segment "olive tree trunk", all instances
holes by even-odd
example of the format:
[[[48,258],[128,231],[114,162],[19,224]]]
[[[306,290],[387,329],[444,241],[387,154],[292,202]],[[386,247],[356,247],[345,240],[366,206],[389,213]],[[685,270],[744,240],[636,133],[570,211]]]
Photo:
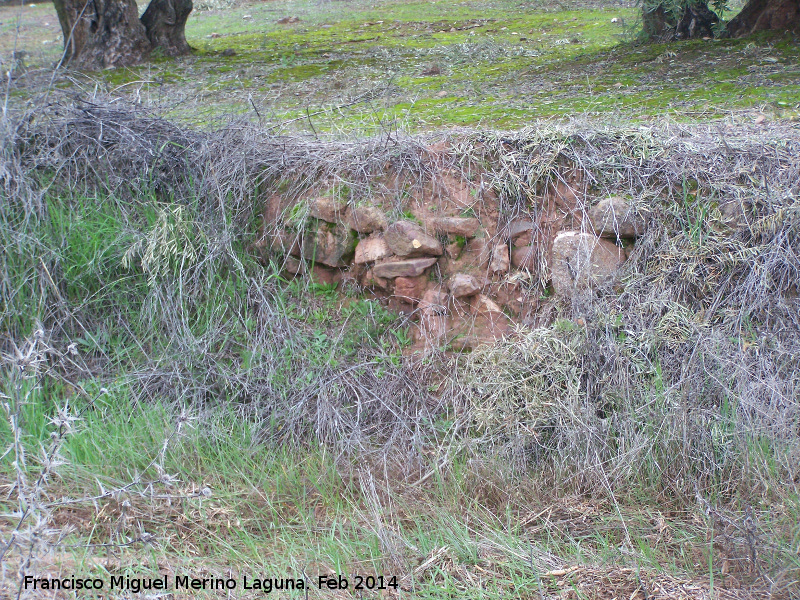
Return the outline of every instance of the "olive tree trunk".
[[[193,8],[193,0],[151,0],[141,19],[146,29],[147,36],[154,50],[159,48],[166,56],[176,56],[191,53],[191,48],[185,39],[185,26],[189,15]]]
[[[800,0],[748,0],[741,12],[728,23],[725,32],[726,36],[733,37],[740,37],[760,31],[771,30],[800,32]]]
[[[159,48],[166,56],[174,56],[190,53],[191,49],[185,38],[185,24],[193,7],[192,0],[152,0],[140,21],[135,0],[54,0],[65,42],[64,61],[78,68],[91,69],[133,65],[146,59],[154,48]]]
[[[80,68],[93,69],[130,65],[140,62],[146,58],[151,48],[144,26],[139,19],[135,0],[53,0],[59,18],[65,42],[65,60]]]
[[[713,28],[719,21],[717,14],[710,10],[705,2],[699,2],[694,4],[688,4],[684,9],[675,31],[675,38],[680,39],[713,38],[714,34]]]
[[[690,3],[678,9],[673,6],[669,8],[660,3],[644,2],[642,15],[644,34],[649,40],[668,41],[679,39],[690,39],[706,37],[713,37],[713,26],[719,22],[718,16],[703,2]]]
[[[674,30],[677,24],[677,18],[661,3],[653,5],[644,1],[642,12],[643,33],[648,40],[660,41],[670,39],[673,37]]]

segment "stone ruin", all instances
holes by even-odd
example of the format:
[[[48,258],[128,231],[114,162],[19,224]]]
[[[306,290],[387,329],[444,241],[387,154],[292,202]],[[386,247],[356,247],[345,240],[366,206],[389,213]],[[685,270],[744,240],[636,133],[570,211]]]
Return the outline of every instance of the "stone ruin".
[[[307,277],[327,286],[349,285],[366,297],[377,298],[412,319],[413,351],[432,348],[461,351],[494,341],[510,331],[515,323],[535,323],[547,305],[580,293],[612,288],[636,238],[642,234],[647,220],[620,197],[594,198],[585,174],[573,167],[562,168],[540,191],[530,194],[526,206],[505,207],[480,168],[466,173],[441,160],[441,150],[431,146],[429,175],[423,184],[410,185],[390,164],[369,186],[380,191],[355,201],[337,196],[335,187],[322,183],[298,197],[275,193],[265,199],[260,236],[255,245],[264,260],[276,260],[288,277]]]

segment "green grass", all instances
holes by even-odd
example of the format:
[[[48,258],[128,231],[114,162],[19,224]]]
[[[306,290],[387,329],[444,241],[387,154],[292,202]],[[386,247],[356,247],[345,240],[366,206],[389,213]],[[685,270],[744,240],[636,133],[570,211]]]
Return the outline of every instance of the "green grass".
[[[3,266],[13,277],[5,281],[3,305],[4,324],[16,336],[26,336],[54,310],[65,310],[83,324],[71,332],[78,347],[108,359],[113,348],[126,351],[117,360],[124,361],[127,353],[135,350],[134,338],[142,342],[163,345],[165,329],[177,326],[168,322],[173,310],[186,319],[184,333],[198,339],[225,331],[223,343],[249,364],[259,351],[247,347],[246,337],[254,332],[254,320],[235,318],[248,292],[246,279],[233,277],[229,267],[208,254],[221,242],[200,220],[199,207],[173,207],[145,199],[132,207],[117,199],[71,195],[47,198],[47,216],[20,224],[26,235],[19,237],[8,223],[0,232],[5,249]],[[372,300],[335,294],[335,288],[284,279],[276,265],[265,267],[256,262],[241,240],[226,250],[246,273],[267,283],[272,301],[276,302],[299,335],[297,340],[312,363],[334,365],[350,359],[365,340],[387,349],[389,359],[397,351],[390,342],[397,327],[397,316]],[[192,283],[184,294],[158,299],[159,288],[171,280],[179,281],[185,278]]]
[[[382,392],[398,379],[401,349],[409,340],[403,323],[374,300],[339,294],[330,286],[283,280],[276,269],[257,265],[239,242],[222,252],[211,222],[200,206],[167,207],[147,196],[133,204],[80,193],[47,196],[47,213],[17,222],[3,212],[4,271],[13,292],[5,297],[3,329],[21,341],[42,322],[64,320],[61,336],[77,346],[49,353],[58,362],[32,379],[5,361],[0,391],[18,413],[28,481],[34,481],[43,469],[42,449],[51,443],[57,409],[67,402],[80,419],[57,453],[64,461],[44,485],[52,524],[61,532],[52,552],[39,565],[106,578],[119,572],[141,577],[161,573],[224,576],[301,577],[329,573],[394,576],[410,598],[537,598],[560,589],[604,586],[613,572],[629,598],[641,576],[671,577],[701,585],[725,585],[725,555],[743,556],[746,547],[708,544],[716,526],[700,508],[660,493],[670,487],[659,455],[644,460],[626,488],[610,494],[545,487],[537,471],[511,473],[506,461],[471,451],[459,434],[458,413],[449,406],[420,423],[415,460],[406,451],[345,451],[348,430],[339,428],[332,439],[319,431],[326,419],[312,412],[346,380],[346,373],[375,374]],[[731,519],[753,509],[759,524],[773,533],[783,561],[796,533],[797,495],[772,493],[786,504],[778,509],[750,504],[750,498],[719,497]],[[737,407],[730,404],[713,424],[715,461],[728,462]],[[670,413],[659,364],[640,374],[656,394],[647,406]],[[675,443],[665,425],[652,416],[636,426],[657,447]],[[746,454],[731,457],[767,465],[774,459],[772,441],[754,441]],[[583,328],[564,318],[553,323],[552,332],[565,345],[586,334]],[[17,503],[6,495],[0,502],[0,529],[6,535],[17,523]],[[0,458],[0,481],[8,487],[17,477],[14,450]],[[551,364],[524,368],[567,389],[575,378],[559,382]],[[698,198],[686,193],[683,211],[690,222],[703,212]],[[0,447],[9,448],[15,441],[7,419],[0,420]],[[179,372],[168,388],[158,379],[160,369]],[[388,420],[363,427],[378,437]],[[577,568],[566,575],[547,575],[565,565]],[[625,325],[618,314],[607,318],[617,329]],[[262,383],[258,395],[246,389],[254,380]],[[182,377],[193,379],[190,386],[174,388]],[[327,407],[354,414],[359,407]],[[726,484],[708,481],[710,491]],[[161,243],[148,251],[149,238]],[[774,478],[784,468],[773,464]]]
[[[702,548],[707,530],[689,514],[666,517],[658,504],[621,507],[577,497],[554,499],[544,492],[534,492],[524,480],[510,486],[495,475],[457,460],[444,472],[427,463],[410,469],[399,464],[383,474],[369,472],[360,461],[338,457],[315,444],[290,449],[261,442],[265,423],[254,412],[222,407],[210,411],[189,407],[183,413],[173,404],[132,402],[126,383],[119,383],[90,401],[75,401],[73,408],[84,415],[74,434],[66,438],[60,453],[67,463],[49,489],[62,505],[54,509],[55,522],[75,528],[61,539],[48,563],[102,578],[127,571],[132,575],[193,573],[240,579],[244,575],[311,577],[326,573],[394,576],[416,598],[483,597],[536,597],[558,585],[546,573],[560,564],[634,565],[643,570],[702,577],[710,563],[696,564],[696,555],[680,556],[688,548]],[[52,401],[35,395],[25,407],[26,445],[31,451],[48,440]],[[153,537],[150,544],[137,544],[121,553],[91,544],[126,544],[144,532]],[[92,510],[92,502],[70,502],[83,495],[98,496],[99,511]],[[0,424],[0,440],[6,445],[10,440],[6,423]],[[421,485],[415,483],[431,467],[435,473]],[[11,478],[9,461],[3,461],[0,473]],[[126,485],[125,492],[107,496],[105,491]],[[13,507],[0,503],[3,513]],[[634,544],[625,550],[627,536]],[[97,564],[105,556],[105,568]]]
[[[144,66],[85,75],[114,93],[165,106],[172,117],[208,125],[227,115],[243,116],[277,127],[290,120],[289,130],[371,135],[395,127],[413,131],[455,126],[516,128],[539,119],[589,116],[643,120],[668,114],[678,119],[716,118],[745,110],[765,111],[776,117],[796,117],[800,110],[795,89],[800,82],[800,50],[788,38],[764,35],[748,40],[721,40],[642,45],[635,41],[637,12],[629,7],[603,6],[570,10],[539,4],[520,6],[507,0],[460,3],[443,12],[437,3],[385,0],[376,4],[358,1],[325,3],[307,2],[251,4],[223,11],[195,12],[187,24],[187,37],[196,50],[195,56],[178,59],[156,59]],[[56,22],[42,8],[24,9],[29,32],[20,42],[33,53],[29,61],[53,60],[33,45],[47,30],[41,22]],[[298,15],[300,23],[278,26],[278,18]],[[236,51],[233,57],[220,56],[227,48]],[[4,21],[16,15],[5,7]],[[26,96],[23,80],[17,98]],[[434,65],[439,74],[425,74]]]

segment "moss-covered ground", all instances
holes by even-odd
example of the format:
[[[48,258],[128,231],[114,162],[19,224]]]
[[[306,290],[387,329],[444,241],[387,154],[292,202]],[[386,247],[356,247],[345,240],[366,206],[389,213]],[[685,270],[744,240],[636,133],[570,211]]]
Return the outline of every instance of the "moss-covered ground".
[[[711,118],[757,110],[769,117],[797,117],[800,103],[800,46],[790,37],[765,36],[747,40],[700,40],[667,44],[642,44],[637,40],[638,10],[630,5],[596,3],[584,6],[491,0],[454,3],[352,0],[345,2],[259,2],[221,10],[193,12],[187,26],[187,39],[196,50],[193,56],[175,60],[157,57],[145,66],[92,73],[63,73],[53,84],[92,93],[97,89],[166,108],[173,117],[207,124],[222,116],[247,117],[280,128],[365,134],[394,129],[411,131],[456,126],[514,128],[538,119],[600,116],[628,120],[644,120],[666,114],[679,119]],[[51,4],[0,9],[4,55],[16,44],[28,52],[28,73],[19,77],[11,95],[23,99],[50,82],[50,77],[35,77],[37,64],[43,70],[59,58],[58,24]],[[299,19],[291,24],[277,22],[292,17]]]

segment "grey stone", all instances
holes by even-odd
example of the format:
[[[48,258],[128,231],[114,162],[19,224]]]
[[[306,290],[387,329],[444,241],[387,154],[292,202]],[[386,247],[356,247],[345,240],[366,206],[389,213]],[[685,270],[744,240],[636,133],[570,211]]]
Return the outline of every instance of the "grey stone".
[[[354,233],[345,226],[322,223],[318,228],[316,232],[306,235],[303,240],[302,253],[304,259],[332,267],[341,267],[347,265],[354,253],[356,242]]]
[[[612,282],[616,273],[625,260],[624,250],[610,241],[588,233],[574,231],[559,233],[554,240],[552,251],[553,259],[551,276],[554,289],[557,295],[570,296],[577,290],[605,286]]]
[[[639,236],[644,232],[646,221],[642,216],[631,210],[630,205],[623,199],[619,197],[613,197],[602,200],[588,211],[588,215],[595,234],[601,237],[613,239],[622,238],[633,238]]]
[[[343,220],[347,207],[346,203],[330,197],[318,197],[310,202],[309,216],[331,223],[337,223]]]
[[[374,277],[389,279],[399,277],[414,277],[422,274],[425,270],[433,265],[437,262],[436,258],[428,257],[430,258],[420,258],[404,260],[395,260],[382,263],[375,265],[372,270]]]
[[[383,237],[394,254],[405,257],[428,256],[440,256],[443,252],[442,246],[436,238],[426,233],[418,224],[408,221],[398,221],[387,228]]]
[[[521,236],[531,233],[534,228],[534,224],[532,220],[516,220],[511,223],[508,228],[508,232],[510,241],[514,242]]]
[[[270,234],[269,241],[269,247],[273,252],[283,254],[290,254],[294,256],[301,256],[301,251],[299,237],[296,232],[283,229],[280,229]]]
[[[355,264],[363,264],[376,261],[393,255],[382,235],[378,234],[374,234],[360,241],[355,249],[355,256],[354,260]]]
[[[499,244],[493,247],[489,268],[492,273],[507,273],[510,267],[509,246],[505,244]]]
[[[360,233],[370,233],[385,230],[388,225],[388,221],[385,214],[379,208],[372,206],[360,206],[356,207],[351,207],[348,211],[344,222],[352,229]]]
[[[453,297],[457,298],[470,296],[480,291],[483,288],[477,278],[471,275],[462,273],[459,273],[452,276],[447,282],[448,288]]]
[[[429,221],[435,232],[445,234],[462,236],[466,238],[474,236],[480,226],[480,221],[476,218],[448,217],[435,217]]]

